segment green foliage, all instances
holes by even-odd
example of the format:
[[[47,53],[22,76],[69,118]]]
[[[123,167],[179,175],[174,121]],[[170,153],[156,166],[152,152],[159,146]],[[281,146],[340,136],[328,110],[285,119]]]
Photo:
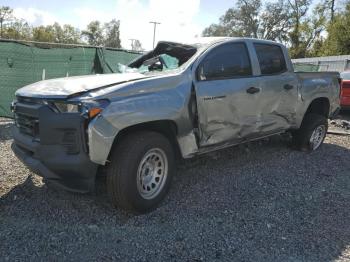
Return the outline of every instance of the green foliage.
[[[13,11],[10,7],[6,6],[1,6],[0,9],[0,37],[3,37],[3,35],[6,24],[10,22],[13,18]]]
[[[86,30],[82,31],[82,36],[84,36],[86,37],[89,44],[91,45],[102,46],[104,41],[103,32],[103,30],[101,26],[99,21],[93,21],[89,23]]]
[[[99,21],[93,21],[88,25],[86,30],[82,31],[82,36],[85,37],[90,45],[104,46],[108,47],[121,48],[120,31],[120,22],[118,19],[118,21],[114,19],[107,23],[105,23],[102,27]]]
[[[290,48],[290,53],[292,58],[299,58],[307,56],[314,51],[312,50],[316,42],[318,46],[321,42],[321,33],[325,31],[327,22],[326,13],[327,9],[325,5],[318,4],[312,11],[311,16],[307,13],[311,3],[309,0],[295,0],[293,4],[290,4],[292,10],[291,13],[291,30],[289,34]]]
[[[306,52],[305,46],[309,44],[303,41],[303,33],[307,33],[304,31],[309,31],[310,28],[306,16],[310,4],[310,0],[296,0],[292,1],[289,1],[289,5],[288,5],[290,9],[289,18],[291,26],[289,34],[288,34],[291,47],[289,51],[292,58],[296,58],[303,57]]]
[[[105,34],[104,45],[108,47],[119,48],[121,48],[120,31],[120,22],[119,20],[117,21],[114,19],[109,22],[110,23],[105,23],[104,28],[105,30]]]
[[[348,3],[344,11],[334,16],[333,22],[329,23],[327,28],[328,36],[324,42],[323,46],[320,49],[319,55],[325,55],[323,56],[332,55],[346,55],[350,54],[350,3]]]
[[[260,31],[259,37],[264,39],[275,40],[282,42],[286,42],[288,39],[287,34],[290,27],[289,12],[288,6],[285,0],[280,0],[276,2],[265,2],[265,8],[260,15],[261,22]]]
[[[54,42],[55,40],[55,38],[52,26],[40,26],[33,28],[33,37],[32,37],[34,41],[45,42]]]
[[[22,19],[14,19],[9,26],[3,29],[3,38],[21,40],[31,40],[32,38],[32,29],[26,21]]]
[[[45,42],[51,42],[69,44],[76,44],[80,43],[80,34],[79,30],[69,25],[64,25],[62,26],[57,23],[52,24],[54,25],[42,26],[36,27],[32,29],[32,38],[34,41]]]
[[[58,38],[57,42],[71,44],[77,44],[81,43],[80,37],[81,39],[80,31],[72,26],[67,24],[64,24],[62,28],[62,34],[60,38]]]
[[[225,14],[221,17],[218,24],[212,24],[203,31],[203,36],[217,36],[250,37],[273,40],[281,42],[288,46],[292,58],[296,58],[308,56],[337,54],[346,52],[350,54],[348,47],[350,41],[349,22],[344,16],[350,17],[350,7],[346,9],[347,14],[336,14],[335,0],[324,0],[315,5],[312,5],[312,0],[269,0],[265,1],[259,0],[238,0],[235,6],[227,10]],[[323,38],[328,33],[329,37]]]
[[[68,24],[62,25],[56,22],[52,25],[32,27],[24,20],[16,19],[13,15],[13,11],[10,7],[4,6],[0,7],[0,30],[1,38],[20,40],[29,40],[41,42],[50,42],[68,44],[82,44],[87,43],[91,45],[121,48],[120,31],[120,21],[114,19],[103,25],[98,21],[92,21],[84,31],[80,32],[80,30]]]
[[[287,19],[288,11],[284,0],[280,0],[276,2],[268,2],[263,5],[261,0],[238,0],[235,6],[227,10],[225,14],[220,19],[218,24],[213,24],[211,25],[203,31],[203,36],[221,36],[244,37],[250,37],[274,40],[285,40],[288,27],[288,21]]]
[[[336,1],[332,0],[317,1],[313,0],[237,0],[236,4],[225,12],[217,24],[212,24],[203,31],[203,36],[219,36],[250,37],[280,41],[288,46],[292,58],[311,56],[350,54],[350,0],[345,0],[345,7],[341,12],[337,12]],[[120,21],[115,19],[102,25],[99,21],[92,21],[82,32],[70,25],[61,25],[55,22],[53,25],[33,27],[23,20],[15,19],[12,8],[5,6],[0,7],[0,32],[1,38],[24,40],[32,40],[42,42],[51,42],[71,44],[82,44],[87,43],[92,45],[121,48],[120,33]],[[132,50],[142,50],[142,44],[137,40],[132,42]]]

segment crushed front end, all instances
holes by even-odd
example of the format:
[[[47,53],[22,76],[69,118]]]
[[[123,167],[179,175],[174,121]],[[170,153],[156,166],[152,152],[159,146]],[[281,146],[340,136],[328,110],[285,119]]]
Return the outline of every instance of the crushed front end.
[[[13,132],[14,142],[13,140],[12,148],[17,157],[36,174],[64,189],[77,192],[88,192],[94,190],[96,172],[97,172],[98,165],[90,160],[88,155],[87,132],[88,118],[78,111],[61,112],[57,104],[41,99],[21,97],[19,95],[12,106],[15,118],[15,126]]]

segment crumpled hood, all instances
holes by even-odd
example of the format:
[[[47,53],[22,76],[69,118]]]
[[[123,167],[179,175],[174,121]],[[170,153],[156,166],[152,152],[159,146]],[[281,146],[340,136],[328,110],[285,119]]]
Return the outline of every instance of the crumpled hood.
[[[92,75],[61,78],[40,81],[26,86],[16,91],[16,96],[40,98],[51,98],[55,99],[64,98],[77,93],[81,93],[106,86],[123,83],[148,77],[139,73],[113,73],[115,74]]]

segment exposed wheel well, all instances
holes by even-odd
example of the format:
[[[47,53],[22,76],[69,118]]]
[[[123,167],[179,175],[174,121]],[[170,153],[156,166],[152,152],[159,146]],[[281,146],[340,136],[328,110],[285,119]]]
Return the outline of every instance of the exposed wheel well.
[[[318,98],[312,101],[307,110],[305,114],[306,115],[312,113],[319,114],[325,116],[327,119],[329,116],[330,104],[328,98],[327,98],[321,97],[323,98]]]
[[[122,140],[125,136],[135,132],[144,131],[152,131],[160,133],[167,137],[173,146],[176,157],[179,158],[181,157],[181,154],[179,146],[176,137],[178,130],[177,131],[177,126],[175,122],[171,120],[162,120],[158,121],[153,121],[134,125],[121,130],[117,135],[115,138],[112,148]]]

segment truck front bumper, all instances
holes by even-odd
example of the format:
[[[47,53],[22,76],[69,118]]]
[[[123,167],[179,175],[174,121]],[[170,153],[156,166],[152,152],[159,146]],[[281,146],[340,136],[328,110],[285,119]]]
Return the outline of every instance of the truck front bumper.
[[[42,177],[53,184],[70,191],[85,193],[94,190],[96,173],[98,165],[90,161],[86,142],[85,127],[85,120],[79,113],[58,113],[54,112],[46,105],[34,105],[17,103],[15,112],[16,120],[16,125],[13,130],[13,135],[14,141],[12,145],[12,149],[18,158],[35,173]]]

